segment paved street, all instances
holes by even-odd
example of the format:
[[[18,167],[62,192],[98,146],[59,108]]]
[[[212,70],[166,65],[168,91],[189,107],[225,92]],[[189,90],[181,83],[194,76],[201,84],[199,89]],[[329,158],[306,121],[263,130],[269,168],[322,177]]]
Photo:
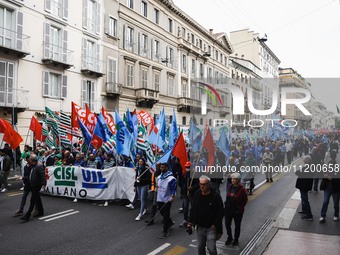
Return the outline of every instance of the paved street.
[[[161,229],[161,216],[157,217],[155,226],[146,227],[144,221],[136,222],[137,210],[128,210],[119,201],[113,202],[107,207],[103,207],[101,203],[82,201],[73,204],[72,199],[47,196],[42,197],[45,210],[45,216],[38,219],[32,217],[28,223],[22,223],[20,219],[11,216],[13,212],[17,210],[21,199],[20,182],[11,180],[12,186],[9,192],[0,194],[0,233],[1,237],[0,248],[3,254],[149,254],[196,254],[196,239],[195,234],[190,236],[182,229],[178,227],[184,216],[177,211],[182,202],[178,196],[172,208],[173,219],[176,223],[167,239],[163,240],[158,239]],[[293,173],[281,174],[275,176],[273,183],[265,183],[255,191],[254,195],[249,197],[243,221],[239,247],[225,247],[224,242],[227,234],[224,234],[218,244],[219,254],[239,254],[250,241],[255,242],[254,236],[258,236],[258,231],[264,228],[265,224],[276,220],[289,198],[294,194],[296,177]],[[331,219],[321,226],[317,221],[322,200],[322,191],[318,194],[311,194],[311,203],[315,218],[315,222],[302,222],[296,214],[290,228],[299,231],[307,231],[316,233],[335,234],[339,235],[340,231]],[[263,174],[256,177],[255,183],[259,184],[264,178]],[[223,185],[222,196],[225,197],[225,185]]]

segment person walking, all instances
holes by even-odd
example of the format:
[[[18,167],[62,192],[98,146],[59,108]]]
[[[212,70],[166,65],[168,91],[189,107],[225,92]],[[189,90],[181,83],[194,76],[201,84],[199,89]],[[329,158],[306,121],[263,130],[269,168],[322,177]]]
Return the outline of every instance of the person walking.
[[[222,200],[220,195],[211,188],[211,181],[209,177],[202,175],[199,179],[199,184],[200,188],[195,194],[193,198],[192,205],[190,212],[189,221],[187,225],[188,232],[192,234],[192,228],[196,227],[198,250],[198,255],[206,255],[206,246],[208,250],[210,255],[217,255],[216,241],[220,239],[223,233],[222,221],[224,214],[224,209]]]
[[[158,238],[163,239],[169,236],[169,230],[174,224],[170,216],[171,206],[174,200],[176,192],[177,187],[177,183],[176,179],[168,168],[168,163],[161,163],[160,168],[161,174],[157,180],[157,203],[159,211],[163,217],[163,232]]]
[[[272,167],[274,162],[274,157],[272,151],[271,153],[268,147],[265,148],[265,153],[263,155],[262,161],[264,165],[266,168],[266,173],[265,171],[266,177],[266,182],[273,182],[272,175],[272,169],[270,169],[271,165]]]
[[[332,195],[334,207],[334,215],[333,220],[335,221],[339,221],[339,204],[340,188],[340,184],[339,173],[333,173],[334,168],[337,163],[336,158],[336,154],[337,154],[336,150],[332,150],[330,153],[330,157],[331,159],[328,164],[329,166],[329,171],[332,171],[332,173],[325,173],[322,181],[320,186],[320,190],[324,190],[324,194],[323,203],[321,211],[321,216],[319,220],[320,224],[325,222],[330,198]]]
[[[40,191],[42,187],[46,186],[46,181],[45,170],[42,164],[38,163],[38,159],[36,154],[31,154],[30,158],[29,159],[31,163],[32,170],[31,170],[29,178],[28,177],[31,193],[31,197],[30,206],[28,210],[24,216],[20,218],[26,222],[29,221],[32,212],[35,206],[38,212],[33,216],[35,217],[44,216],[44,210],[42,202],[40,196]]]
[[[300,190],[301,199],[302,211],[297,212],[302,215],[301,219],[313,221],[313,217],[308,199],[308,191],[312,190],[313,184],[313,180],[310,175],[308,171],[309,170],[308,165],[312,164],[312,158],[309,156],[305,156],[304,159],[304,164],[305,164],[301,169],[301,171],[297,171],[296,174],[298,176],[295,187]]]
[[[238,173],[233,173],[231,177],[232,184],[228,187],[226,199],[225,204],[225,224],[228,236],[227,240],[225,242],[226,245],[230,245],[237,246],[239,242],[239,240],[241,229],[241,224],[244,212],[245,205],[246,205],[248,200],[247,193],[245,189],[241,183],[241,175]],[[232,221],[233,219],[235,224],[235,228],[234,239],[233,237],[231,228]]]
[[[4,149],[0,149],[0,155],[1,157],[0,162],[1,166],[0,173],[0,188],[2,193],[7,191],[8,189],[8,178],[10,171],[11,164],[11,160],[9,156],[6,154],[6,150]],[[1,189],[1,187],[3,184],[5,188]]]

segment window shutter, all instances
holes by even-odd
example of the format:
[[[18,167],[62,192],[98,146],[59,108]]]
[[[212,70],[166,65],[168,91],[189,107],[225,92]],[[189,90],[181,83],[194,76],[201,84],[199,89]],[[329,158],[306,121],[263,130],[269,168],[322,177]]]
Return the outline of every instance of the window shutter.
[[[7,76],[7,103],[9,104],[13,104],[13,96],[14,90],[13,92],[14,78],[14,64],[9,62],[8,61]]]
[[[43,96],[49,96],[49,73],[48,71],[44,71],[43,74]]]
[[[61,98],[66,98],[67,96],[67,77],[66,75],[62,75],[62,83],[61,94]]]
[[[142,36],[140,32],[138,32],[138,39],[137,37],[138,41],[138,53],[139,55],[143,55],[143,53],[142,50],[143,52],[142,45],[142,40],[141,36]]]
[[[138,46],[136,42],[136,37],[138,36],[137,32],[134,32],[133,35],[132,45],[133,49],[133,53],[138,54]]]
[[[17,38],[16,45],[17,49],[22,50],[23,50],[23,13],[19,11],[17,11]]]
[[[83,28],[87,29],[88,25],[88,0],[83,0]]]
[[[87,104],[87,80],[82,80],[82,91],[81,98],[82,106],[84,109],[86,102]]]
[[[98,34],[100,34],[100,30],[101,16],[100,14],[101,10],[101,3],[100,5],[99,1],[97,1],[96,6],[96,31],[95,29],[96,34],[100,35]]]
[[[97,42],[95,45],[96,49],[96,60],[95,58],[96,64],[95,62],[96,66],[96,71],[98,72],[102,72],[100,57],[100,46]]]
[[[127,45],[127,41],[126,43],[127,38],[126,31],[126,25],[123,25],[123,30],[122,28],[123,32],[123,49],[126,49]]]
[[[116,71],[117,67],[117,63],[116,60],[111,60],[112,62],[112,82],[116,84],[117,82],[116,77],[117,69]]]
[[[83,70],[87,68],[87,47],[86,47],[87,45],[87,41],[84,37],[82,40],[82,68]]]
[[[50,24],[45,22],[44,25],[44,59],[48,59],[50,58],[49,54],[50,56]]]
[[[68,18],[68,0],[63,0],[63,12],[62,16],[64,20],[67,20]]]
[[[64,30],[63,33],[63,37],[62,52],[62,56],[63,56],[62,58],[64,63],[68,63],[68,54],[67,45],[68,35],[68,31]]]
[[[96,110],[94,109],[95,89],[95,82],[93,81],[91,81],[91,95],[90,99],[91,97],[91,102],[89,102],[90,107],[92,111]]]
[[[110,22],[109,24],[110,18],[108,14],[105,14],[104,21],[104,32],[105,34],[109,34],[109,28]]]
[[[154,60],[154,51],[153,53],[154,49],[153,50],[154,47],[153,43],[154,43],[153,39],[151,39],[150,42],[149,58],[149,59]]]
[[[45,11],[50,13],[51,11],[51,0],[45,0]]]
[[[168,61],[164,63],[166,64],[167,66],[170,60],[169,57],[169,47],[166,47],[166,57],[165,60]]]

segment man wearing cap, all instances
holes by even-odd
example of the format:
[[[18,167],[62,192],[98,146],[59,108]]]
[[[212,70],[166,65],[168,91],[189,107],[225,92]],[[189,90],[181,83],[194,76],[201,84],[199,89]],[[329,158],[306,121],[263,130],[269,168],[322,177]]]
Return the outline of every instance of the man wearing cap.
[[[168,168],[168,163],[161,163],[160,168],[161,174],[157,180],[157,199],[158,209],[163,217],[163,231],[160,237],[158,238],[163,239],[169,236],[169,231],[170,227],[174,224],[170,216],[171,206],[174,200],[177,186],[176,179]]]
[[[228,236],[227,240],[226,240],[225,244],[228,245],[232,244],[232,245],[237,247],[240,234],[241,227],[241,223],[244,211],[245,206],[248,200],[247,193],[245,189],[241,183],[241,176],[238,172],[231,175],[232,181],[232,185],[229,185],[225,204],[225,224]],[[235,228],[234,239],[232,234],[231,225],[233,218],[235,224]]]

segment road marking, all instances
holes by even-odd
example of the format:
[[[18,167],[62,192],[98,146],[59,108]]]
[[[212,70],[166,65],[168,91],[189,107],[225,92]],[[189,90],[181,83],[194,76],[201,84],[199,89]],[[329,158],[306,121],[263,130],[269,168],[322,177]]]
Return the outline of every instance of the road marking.
[[[13,193],[8,193],[7,196],[11,196],[9,197],[21,195],[24,193],[22,192],[15,192]]]
[[[179,255],[185,253],[187,250],[188,252],[188,249],[182,246],[177,245],[175,246],[171,249],[165,253],[163,254],[166,255]]]
[[[58,219],[64,217],[69,216],[80,212],[78,211],[74,211],[72,212],[58,216],[51,218],[50,218],[46,220],[43,221],[47,222]]]
[[[41,220],[48,218],[49,218],[63,214],[74,211],[74,209],[69,209],[71,210],[68,210],[57,213],[49,215],[39,218]]]
[[[170,243],[166,243],[164,244],[153,251],[147,254],[148,255],[155,255],[157,254],[171,245]]]
[[[300,191],[298,190],[296,190],[289,200],[287,202],[285,206],[280,213],[274,224],[274,227],[283,228],[288,229],[294,217],[298,207],[300,203],[300,200],[299,195]]]

